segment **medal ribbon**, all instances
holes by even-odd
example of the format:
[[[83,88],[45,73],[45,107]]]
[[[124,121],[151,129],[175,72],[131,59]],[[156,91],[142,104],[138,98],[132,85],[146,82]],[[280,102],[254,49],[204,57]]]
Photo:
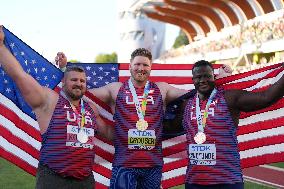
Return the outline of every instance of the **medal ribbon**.
[[[197,93],[196,102],[196,117],[198,128],[198,132],[202,132],[203,134],[204,130],[207,120],[208,114],[208,110],[213,99],[217,91],[215,87],[214,89],[211,93],[209,98],[206,104],[206,106],[204,112],[203,119],[202,116],[200,108],[200,102],[198,94]]]
[[[61,91],[60,94],[67,100],[68,100],[69,103],[72,109],[76,115],[77,119],[77,123],[80,129],[82,129],[84,127],[85,123],[85,111],[84,104],[82,98],[80,99],[81,109],[81,121],[79,121],[80,114],[79,113],[75,106],[70,102],[63,91]]]
[[[136,92],[136,91],[132,82],[130,78],[128,81],[128,83],[135,105],[138,117],[139,117],[139,120],[144,120],[146,109],[147,103],[147,99],[150,89],[150,85],[148,80],[147,82],[144,89],[143,98],[141,104],[141,106]]]
[[[77,119],[78,126],[79,126],[81,130],[84,126],[85,124],[85,110],[83,101],[82,99],[80,100],[81,104],[81,121],[79,121],[79,113],[74,105],[69,101],[70,104],[72,109],[75,113],[78,118]]]

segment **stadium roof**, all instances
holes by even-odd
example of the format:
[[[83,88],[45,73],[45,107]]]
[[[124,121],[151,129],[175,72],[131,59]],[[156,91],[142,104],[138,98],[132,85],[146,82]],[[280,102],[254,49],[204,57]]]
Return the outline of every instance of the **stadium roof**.
[[[135,9],[138,11],[142,11],[149,17],[164,22],[173,24],[183,29],[191,41],[196,35],[205,35],[210,32],[214,32],[219,31],[223,28],[235,25],[258,16],[282,9],[284,8],[284,4],[283,0],[141,0],[135,2]]]

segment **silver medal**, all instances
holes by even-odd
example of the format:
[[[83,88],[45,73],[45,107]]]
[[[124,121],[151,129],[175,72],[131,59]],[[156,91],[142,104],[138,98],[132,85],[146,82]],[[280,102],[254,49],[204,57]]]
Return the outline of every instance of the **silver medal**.
[[[88,137],[86,133],[85,133],[83,129],[80,129],[78,134],[77,135],[77,140],[82,143],[86,143],[88,141]]]
[[[205,142],[206,140],[206,136],[203,132],[199,132],[195,135],[194,140],[197,144],[201,144]]]

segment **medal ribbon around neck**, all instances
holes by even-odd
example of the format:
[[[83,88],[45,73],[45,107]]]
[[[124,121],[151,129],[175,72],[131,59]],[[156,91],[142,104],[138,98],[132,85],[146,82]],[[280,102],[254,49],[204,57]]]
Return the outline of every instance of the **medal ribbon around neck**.
[[[84,104],[82,98],[80,99],[81,109],[81,121],[79,121],[79,115],[80,115],[78,111],[74,105],[70,102],[66,95],[62,90],[60,93],[66,100],[68,100],[69,103],[72,109],[76,115],[77,119],[77,123],[79,127],[79,130],[83,128],[85,124],[85,111]]]
[[[146,113],[147,99],[150,89],[150,85],[148,80],[147,82],[144,89],[143,98],[141,104],[141,106],[136,92],[136,91],[132,82],[130,78],[128,81],[128,84],[133,98],[133,100],[135,104],[136,109],[139,120],[144,120],[145,114]]]
[[[202,116],[200,106],[200,102],[198,94],[197,93],[196,102],[196,117],[198,128],[198,132],[202,132],[203,134],[204,130],[207,120],[208,114],[208,110],[213,99],[217,91],[215,87],[214,89],[211,93],[209,98],[206,104],[206,106],[204,112],[203,119]]]

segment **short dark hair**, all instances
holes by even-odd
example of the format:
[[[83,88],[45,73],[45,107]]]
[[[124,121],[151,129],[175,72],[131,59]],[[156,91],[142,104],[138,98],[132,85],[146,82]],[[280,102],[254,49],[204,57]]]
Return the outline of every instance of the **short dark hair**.
[[[196,62],[193,66],[192,70],[193,72],[194,68],[203,66],[207,66],[211,67],[212,71],[214,71],[213,65],[209,62],[205,60],[200,60]]]
[[[136,56],[142,56],[147,57],[151,62],[152,60],[152,55],[150,51],[148,49],[144,48],[139,48],[135,50],[134,50],[131,55],[131,60],[130,58],[131,62]]]
[[[83,67],[81,66],[73,65],[71,66],[67,66],[65,71],[64,74],[64,75],[68,73],[69,72],[73,71],[83,73],[85,73],[85,71]]]

